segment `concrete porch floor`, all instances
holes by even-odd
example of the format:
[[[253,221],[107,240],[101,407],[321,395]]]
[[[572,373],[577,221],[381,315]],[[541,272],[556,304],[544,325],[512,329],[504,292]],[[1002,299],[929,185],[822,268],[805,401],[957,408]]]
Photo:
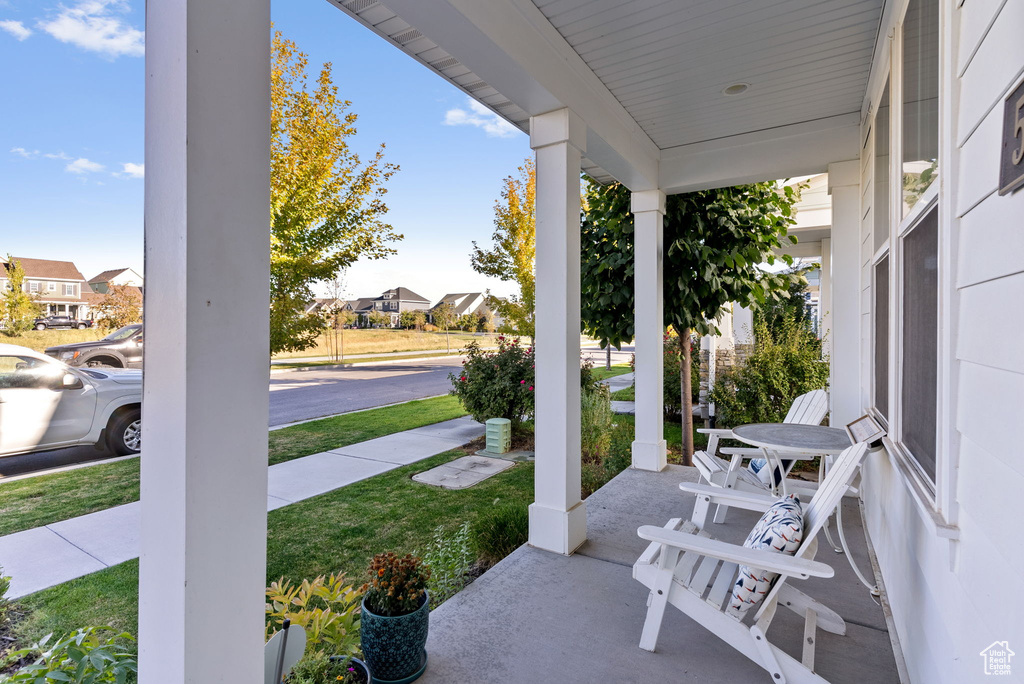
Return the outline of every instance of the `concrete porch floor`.
[[[426,684],[567,682],[585,684],[651,681],[716,683],[771,682],[767,673],[672,607],[667,611],[656,653],[646,652],[637,647],[646,610],[647,588],[631,578],[632,565],[645,546],[635,530],[643,524],[664,524],[670,517],[690,517],[694,499],[678,490],[679,481],[697,481],[696,469],[671,466],[661,473],[626,470],[587,500],[588,540],[574,556],[567,557],[523,546],[431,614],[427,670],[420,681]],[[847,621],[847,635],[837,636],[817,630],[816,672],[834,684],[853,682],[897,683],[899,678],[883,612],[856,577],[844,557],[831,551],[822,537],[817,559],[834,567],[837,576],[830,579],[792,580],[795,586],[835,609]],[[768,633],[770,639],[799,660],[804,621],[781,607]],[[844,500],[844,524],[856,561],[870,577],[871,569],[857,501],[849,497]],[[740,544],[758,516],[748,511],[730,510],[726,523],[711,526],[713,536]]]

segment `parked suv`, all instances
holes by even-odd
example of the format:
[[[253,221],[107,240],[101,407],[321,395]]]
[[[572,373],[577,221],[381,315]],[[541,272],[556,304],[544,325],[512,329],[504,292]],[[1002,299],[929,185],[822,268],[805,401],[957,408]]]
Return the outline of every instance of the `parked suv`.
[[[92,342],[73,343],[51,347],[45,350],[46,354],[74,367],[113,368],[142,368],[143,352],[143,324],[133,324],[118,329],[100,340]]]
[[[41,330],[55,328],[71,328],[84,329],[92,327],[94,321],[88,320],[80,320],[64,315],[53,315],[34,319],[34,329]]]
[[[4,456],[78,445],[104,445],[120,455],[138,453],[141,445],[142,372],[138,370],[71,368],[56,360],[30,349],[16,345],[0,344],[0,456]]]

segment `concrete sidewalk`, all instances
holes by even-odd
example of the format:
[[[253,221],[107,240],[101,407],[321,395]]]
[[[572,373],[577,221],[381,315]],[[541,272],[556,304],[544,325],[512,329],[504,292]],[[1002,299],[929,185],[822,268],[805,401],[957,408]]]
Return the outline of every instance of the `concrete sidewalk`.
[[[0,537],[0,567],[12,578],[8,598],[18,598],[138,557],[141,503],[135,502],[48,525]],[[366,441],[270,466],[268,472],[268,511],[301,501],[458,447],[484,434],[484,427],[468,416]]]

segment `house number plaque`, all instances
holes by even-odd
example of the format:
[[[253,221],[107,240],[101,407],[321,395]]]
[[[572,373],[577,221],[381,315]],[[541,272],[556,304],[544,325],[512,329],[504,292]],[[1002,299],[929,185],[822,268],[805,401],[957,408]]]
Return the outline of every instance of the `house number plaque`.
[[[1023,80],[1004,102],[1004,120],[1002,140],[1002,148],[1000,160],[1000,173],[999,194],[1004,195],[1014,191],[1024,186],[1024,80]]]

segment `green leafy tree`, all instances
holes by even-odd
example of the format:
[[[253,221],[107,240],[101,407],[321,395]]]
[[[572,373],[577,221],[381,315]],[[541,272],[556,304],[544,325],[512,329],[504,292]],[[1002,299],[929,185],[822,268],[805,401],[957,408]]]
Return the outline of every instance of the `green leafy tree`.
[[[773,250],[781,245],[795,219],[793,207],[798,200],[797,192],[790,186],[779,188],[772,181],[668,196],[664,229],[664,324],[673,328],[681,340],[689,340],[693,332],[699,335],[717,333],[715,321],[731,301],[753,307],[785,294],[794,275],[768,273],[757,266],[776,262]],[[583,327],[606,343],[632,338],[634,298],[632,271],[633,217],[629,210],[630,190],[619,184],[603,186],[590,181],[587,189],[585,214],[582,224],[583,245],[591,246],[598,241],[607,252],[604,259],[585,261],[582,274],[583,301],[597,301],[597,305],[583,311]],[[679,359],[684,463],[690,463],[693,454],[690,344],[683,344]],[[782,258],[791,264],[789,255]]]
[[[526,159],[519,169],[519,177],[508,176],[504,180],[500,198],[494,205],[494,232],[492,236],[493,246],[489,251],[482,250],[474,240],[471,256],[471,267],[482,274],[518,284],[520,293],[507,298],[499,298],[487,292],[487,305],[500,315],[511,332],[532,338],[535,334],[534,310],[535,302],[535,203],[536,169],[533,159]]]
[[[391,327],[391,316],[381,311],[371,311],[368,316],[369,324],[374,327]]]
[[[402,311],[399,316],[399,327],[403,329],[411,329],[415,328],[415,315],[413,311]]]
[[[418,331],[422,331],[427,322],[427,312],[423,310],[417,310],[413,312],[413,318],[414,328]]]
[[[4,331],[8,336],[19,337],[25,332],[31,329],[35,318],[40,315],[42,308],[36,301],[35,297],[26,291],[25,284],[25,272],[20,263],[7,254],[7,269],[8,289],[2,293],[2,318],[5,323]]]
[[[447,353],[451,353],[449,328],[453,325],[455,318],[455,311],[453,305],[448,302],[442,302],[435,307],[431,312],[434,323],[437,327],[444,330],[446,334]]]
[[[271,352],[303,350],[314,346],[323,326],[320,318],[305,314],[306,303],[313,299],[312,285],[331,280],[336,274],[360,258],[379,259],[395,252],[387,243],[403,238],[383,219],[388,209],[384,201],[385,183],[399,168],[383,161],[384,145],[365,163],[349,146],[348,140],[355,135],[357,115],[349,111],[350,102],[340,99],[332,78],[331,63],[324,64],[313,84],[307,76],[307,56],[276,31],[272,43],[271,100],[271,235],[270,328]]]
[[[142,315],[142,297],[137,287],[122,285],[116,285],[111,283],[105,296],[97,305],[96,318],[100,327],[106,329],[117,329],[127,325],[141,321]]]

